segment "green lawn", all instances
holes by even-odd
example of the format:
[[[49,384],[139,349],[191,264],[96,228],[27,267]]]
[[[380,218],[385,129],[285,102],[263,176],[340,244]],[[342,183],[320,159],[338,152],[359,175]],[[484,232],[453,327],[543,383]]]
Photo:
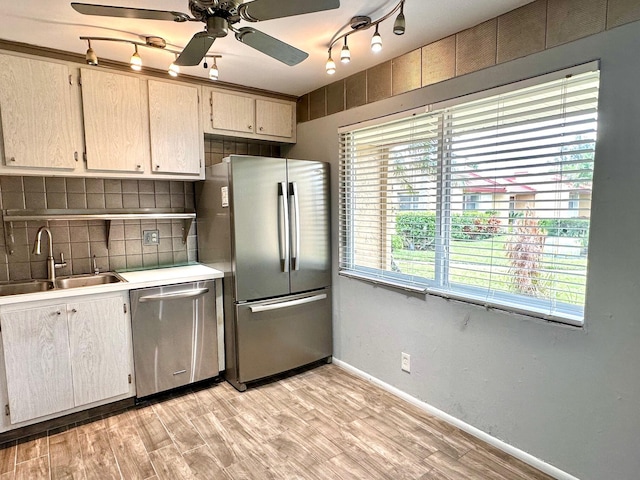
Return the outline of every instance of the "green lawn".
[[[455,240],[451,242],[449,264],[450,266],[450,282],[478,286],[486,286],[489,281],[499,290],[507,292],[517,292],[512,283],[512,278],[509,274],[510,264],[504,245],[509,236],[498,236],[491,239],[476,241],[467,241]],[[540,272],[541,291],[536,295],[541,298],[547,298],[572,304],[583,305],[586,281],[586,257],[557,257],[550,255],[544,255]],[[433,279],[435,278],[435,251],[394,250],[393,255],[396,264],[402,273]]]

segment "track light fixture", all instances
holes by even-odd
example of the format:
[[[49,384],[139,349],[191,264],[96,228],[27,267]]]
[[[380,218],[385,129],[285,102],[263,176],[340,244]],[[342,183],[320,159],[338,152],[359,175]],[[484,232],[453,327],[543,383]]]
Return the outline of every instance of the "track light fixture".
[[[346,64],[350,62],[351,56],[349,48],[347,44],[347,40],[348,36],[344,36],[344,44],[341,51],[341,62]]]
[[[85,56],[86,62],[87,64],[92,65],[98,65],[98,60],[97,56],[91,46],[91,43],[89,39],[87,39],[88,45],[88,49]]]
[[[179,65],[174,64],[178,57],[178,55],[176,52],[174,62],[171,63],[168,69],[169,76],[176,77],[179,75],[180,71]]]
[[[405,32],[405,27],[404,4],[406,0],[400,0],[391,11],[374,21],[368,16],[357,16],[352,18],[347,26],[343,27],[335,33],[329,43],[329,56],[325,66],[327,74],[334,74],[336,71],[336,66],[331,57],[331,52],[333,47],[339,40],[344,39],[344,44],[342,48],[340,58],[341,62],[346,64],[350,62],[351,58],[351,53],[347,43],[347,37],[359,31],[375,27],[374,35],[372,36],[370,45],[372,52],[376,53],[382,51],[382,38],[379,32],[379,24],[391,17],[397,12],[399,12],[393,24],[393,33],[397,35],[403,35]],[[348,32],[343,30],[348,27]]]
[[[219,70],[217,64],[216,59],[222,57],[219,55],[215,55],[211,56],[205,56],[204,68],[208,69],[207,58],[212,58],[213,60],[213,64],[209,70],[208,75],[210,80],[215,81],[219,80]]]
[[[330,75],[331,75],[335,74],[336,70],[336,65],[332,58],[331,53],[331,47],[328,52],[328,57],[325,68],[326,68],[326,73]]]
[[[135,71],[141,71],[142,67],[142,60],[138,52],[138,46],[134,44],[134,52],[130,60],[130,64],[131,68]]]
[[[106,37],[96,37],[80,36],[80,40],[86,40],[88,44],[88,49],[85,56],[86,63],[90,65],[98,65],[99,61],[97,56],[91,45],[91,41],[123,42],[134,46],[134,52],[131,57],[129,63],[131,68],[135,71],[141,71],[143,63],[139,51],[138,47],[146,47],[165,51],[173,54],[177,60],[178,55],[183,49],[174,45],[175,49],[166,48],[167,44],[163,38],[154,36],[141,36],[145,42],[140,42],[126,39]],[[209,73],[209,79],[213,80],[217,80],[219,75],[216,59],[221,58],[221,55],[207,55],[205,58],[205,69],[206,67],[206,58],[213,58],[213,65]],[[180,68],[172,62],[168,70],[169,75],[176,77],[180,72]]]

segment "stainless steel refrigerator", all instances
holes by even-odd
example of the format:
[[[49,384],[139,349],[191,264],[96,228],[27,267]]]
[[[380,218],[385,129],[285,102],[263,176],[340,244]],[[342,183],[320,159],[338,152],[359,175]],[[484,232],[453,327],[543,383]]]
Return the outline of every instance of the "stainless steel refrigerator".
[[[196,200],[199,261],[224,272],[225,378],[240,391],[246,390],[248,383],[324,359],[331,360],[332,348],[329,175],[329,165],[322,162],[288,159],[232,155],[219,164],[207,168],[206,180],[196,185]]]

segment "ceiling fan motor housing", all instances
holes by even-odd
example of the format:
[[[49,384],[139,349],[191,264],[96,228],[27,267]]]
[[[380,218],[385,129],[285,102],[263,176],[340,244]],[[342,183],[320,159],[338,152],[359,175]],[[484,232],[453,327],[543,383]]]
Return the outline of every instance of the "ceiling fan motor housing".
[[[221,17],[216,16],[212,16],[207,18],[206,22],[207,26],[207,35],[217,38],[225,37],[228,33],[228,24],[226,19]]]

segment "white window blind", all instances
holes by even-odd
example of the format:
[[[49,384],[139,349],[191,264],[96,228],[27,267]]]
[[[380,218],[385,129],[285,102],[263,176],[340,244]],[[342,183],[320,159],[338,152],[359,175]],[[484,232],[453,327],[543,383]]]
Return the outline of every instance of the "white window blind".
[[[430,112],[340,131],[340,273],[407,289],[422,291],[579,325],[584,316],[593,165],[596,138],[599,72],[595,70],[512,90]]]

